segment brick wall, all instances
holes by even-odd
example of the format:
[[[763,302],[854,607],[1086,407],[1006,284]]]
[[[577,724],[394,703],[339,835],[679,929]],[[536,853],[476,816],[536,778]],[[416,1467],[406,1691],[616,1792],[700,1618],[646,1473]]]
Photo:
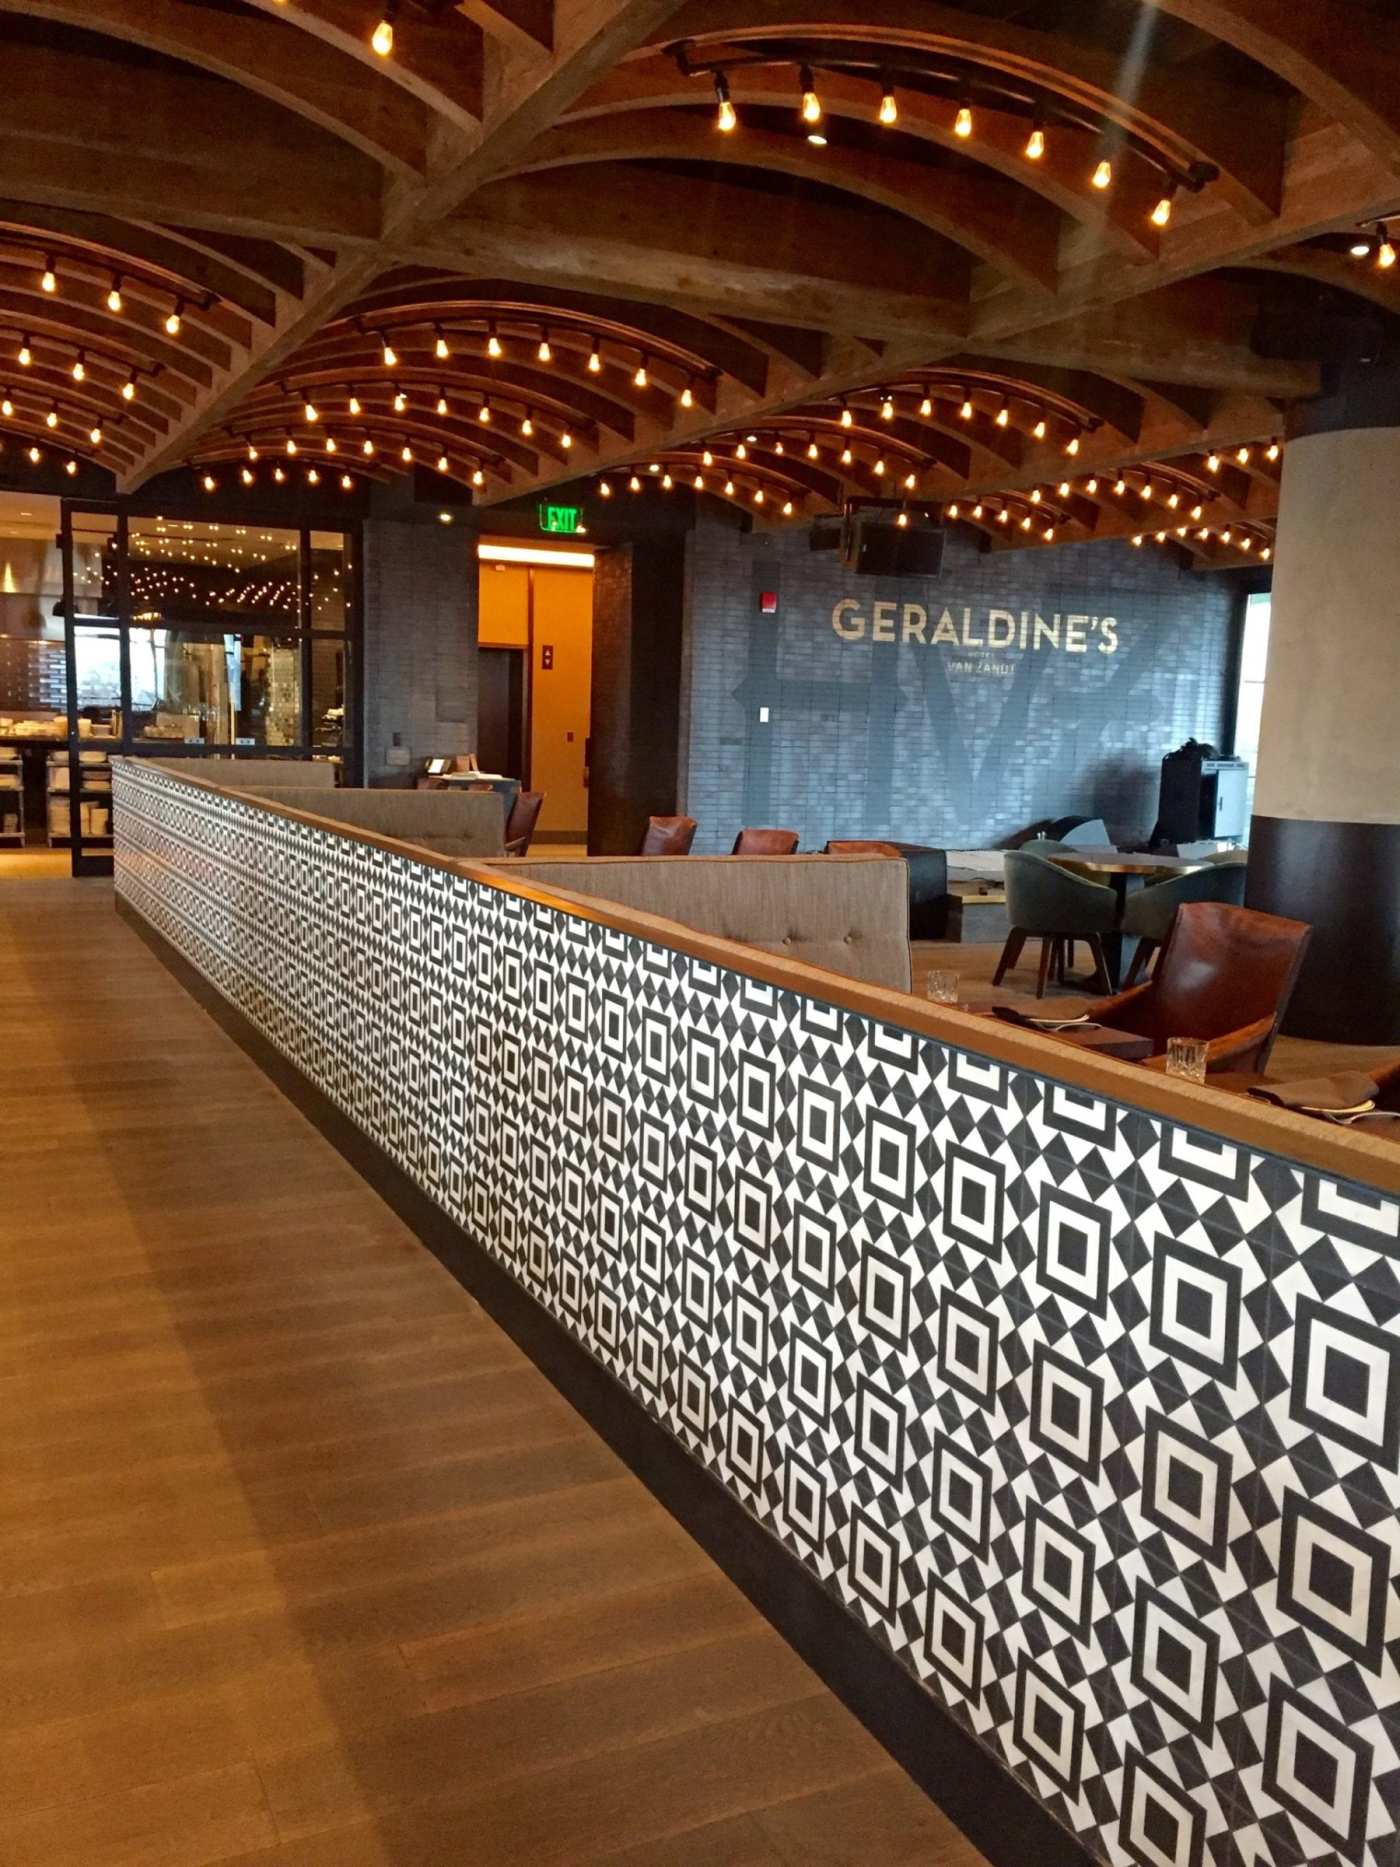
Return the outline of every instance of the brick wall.
[[[832,837],[888,836],[951,847],[990,845],[1039,818],[1076,813],[1105,817],[1115,838],[1148,834],[1155,821],[1160,758],[1189,736],[1218,742],[1224,727],[1236,599],[1232,581],[1183,569],[1161,548],[1090,544],[982,555],[958,527],[949,532],[942,574],[935,579],[857,578],[827,553],[810,553],[806,532],[745,534],[706,517],[688,540],[681,746],[681,806],[699,821],[696,849],[725,850],[743,823],[795,827],[809,849]],[[995,626],[1014,645],[994,651],[962,644],[985,641],[990,610],[1009,612]],[[833,629],[832,608],[845,597],[859,606],[841,619],[860,639],[845,640]],[[778,590],[778,617],[758,614],[758,592]],[[895,606],[881,612],[875,641],[875,601]]]
[[[477,731],[477,571],[474,534],[462,525],[443,526],[434,518],[431,524],[372,518],[364,526],[363,559],[365,627],[364,686],[366,783],[402,783],[409,774],[388,765],[386,753],[397,731],[415,767],[426,756],[475,751]]]

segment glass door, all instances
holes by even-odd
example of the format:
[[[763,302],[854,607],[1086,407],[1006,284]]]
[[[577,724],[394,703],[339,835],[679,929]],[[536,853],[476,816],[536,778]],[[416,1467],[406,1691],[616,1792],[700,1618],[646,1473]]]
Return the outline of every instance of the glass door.
[[[65,647],[67,682],[66,746],[49,753],[44,794],[50,844],[70,847],[73,875],[110,875],[113,871],[112,791],[111,754],[122,747],[130,708],[130,674],[125,612],[126,521],[118,511],[77,510],[65,506],[63,517]]]

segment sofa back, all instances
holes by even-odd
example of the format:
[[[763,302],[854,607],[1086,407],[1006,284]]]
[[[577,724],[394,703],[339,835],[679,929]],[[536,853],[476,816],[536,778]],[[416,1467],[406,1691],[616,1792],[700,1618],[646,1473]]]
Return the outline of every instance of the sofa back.
[[[458,788],[428,791],[388,789],[298,789],[240,783],[229,787],[333,821],[412,844],[444,856],[473,859],[502,855],[504,847],[504,803],[496,792],[473,792]]]
[[[328,761],[270,759],[237,759],[214,756],[193,756],[158,761],[174,775],[199,779],[231,789],[269,793],[290,788],[316,789],[318,793],[335,789],[338,768]]]
[[[902,860],[800,854],[784,857],[687,856],[683,857],[602,857],[574,860],[527,858],[508,863],[511,876],[632,908],[875,985],[908,992],[911,984],[907,869]]]

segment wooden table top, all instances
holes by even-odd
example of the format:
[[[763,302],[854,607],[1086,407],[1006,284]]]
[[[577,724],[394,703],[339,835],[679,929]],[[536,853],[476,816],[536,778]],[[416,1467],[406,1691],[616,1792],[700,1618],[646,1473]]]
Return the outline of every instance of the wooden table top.
[[[1071,871],[1091,875],[1113,874],[1128,875],[1170,875],[1190,873],[1209,867],[1210,863],[1202,859],[1119,851],[1108,847],[1086,845],[1072,853],[1058,852],[1048,857],[1050,861]]]

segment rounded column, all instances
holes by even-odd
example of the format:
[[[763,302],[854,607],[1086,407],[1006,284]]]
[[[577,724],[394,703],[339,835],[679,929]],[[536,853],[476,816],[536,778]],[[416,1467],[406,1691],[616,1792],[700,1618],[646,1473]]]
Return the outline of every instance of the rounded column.
[[[1274,565],[1270,635],[1255,791],[1247,899],[1250,906],[1310,922],[1313,937],[1284,1028],[1293,1034],[1356,1043],[1400,1043],[1400,379],[1386,377],[1313,405],[1285,453]]]

